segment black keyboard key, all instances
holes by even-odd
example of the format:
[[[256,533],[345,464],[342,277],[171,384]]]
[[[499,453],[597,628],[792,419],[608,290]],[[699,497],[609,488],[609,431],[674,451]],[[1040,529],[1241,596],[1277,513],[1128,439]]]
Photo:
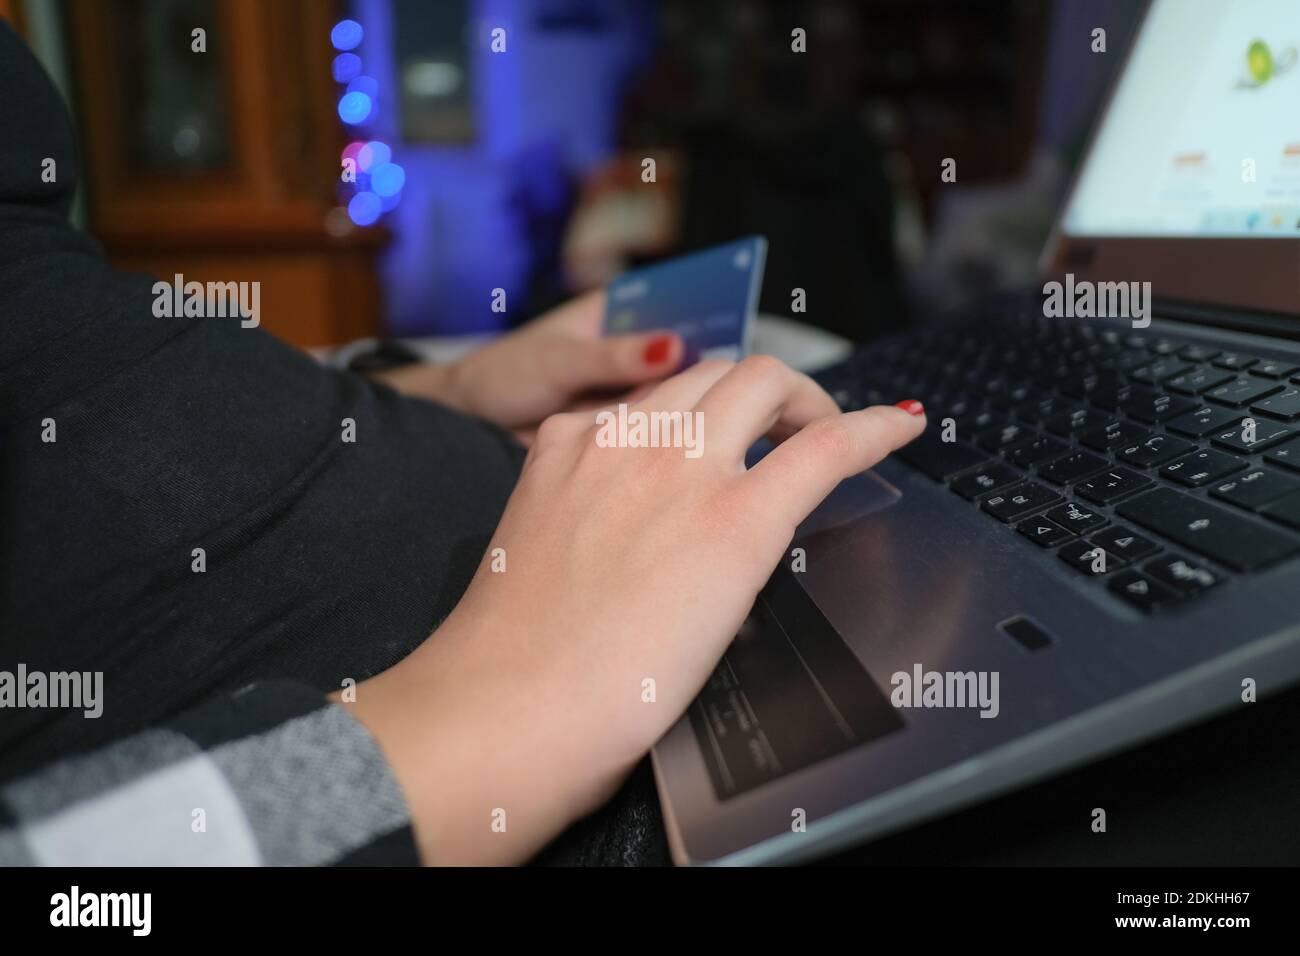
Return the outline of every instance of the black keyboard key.
[[[1189,487],[1199,487],[1227,476],[1248,466],[1245,460],[1213,450],[1205,449],[1190,454],[1167,464],[1160,469],[1160,475]]]
[[[1122,460],[1141,467],[1154,467],[1193,450],[1197,447],[1194,443],[1172,435],[1154,434],[1140,443],[1120,449],[1118,453]]]
[[[1044,512],[1045,516],[1077,536],[1106,524],[1106,517],[1087,507],[1073,502],[1067,502]]]
[[[1140,535],[1126,527],[1117,525],[1088,535],[1089,542],[1130,562],[1155,554],[1161,547],[1151,540]]]
[[[1043,424],[1047,430],[1061,436],[1068,436],[1075,432],[1083,431],[1104,426],[1113,420],[1111,415],[1098,409],[1088,408],[1082,408],[1060,414],[1047,419]]]
[[[1244,571],[1266,566],[1300,551],[1300,540],[1240,516],[1218,505],[1166,488],[1158,488],[1121,504],[1116,508],[1119,515],[1231,568]]]
[[[1019,472],[1003,464],[995,462],[963,473],[952,480],[950,486],[953,491],[969,500],[1010,487],[1024,480],[1024,476]]]
[[[1243,416],[1240,412],[1220,407],[1205,405],[1167,422],[1167,429],[1195,438],[1200,438],[1240,421]]]
[[[1164,554],[1145,563],[1142,569],[1148,574],[1184,594],[1194,594],[1219,584],[1221,579],[1208,569],[1177,554]]]
[[[1033,373],[1034,381],[1046,389],[1051,389],[1075,371],[1074,367],[1069,363],[1058,358],[1047,357],[1042,364],[1036,367]]]
[[[1132,423],[1120,421],[1114,421],[1104,426],[1084,433],[1079,436],[1080,443],[1104,452],[1108,452],[1120,447],[1130,445],[1144,440],[1151,434],[1148,430]]]
[[[1139,387],[1134,384],[1108,381],[1099,385],[1088,394],[1089,400],[1100,407],[1113,411],[1119,410],[1123,403],[1127,401]]]
[[[929,431],[894,453],[894,454],[937,481],[944,481],[969,468],[988,462],[988,456],[970,447],[954,442],[943,442],[937,432]]]
[[[1061,496],[1050,489],[1034,483],[1026,483],[985,499],[982,508],[1003,522],[1011,522],[1054,504],[1061,500]]]
[[[1300,418],[1300,388],[1288,387],[1282,391],[1265,398],[1249,407],[1251,412],[1269,416],[1290,422]]]
[[[1257,364],[1250,367],[1251,374],[1274,378],[1285,378],[1300,370],[1300,366],[1290,362],[1266,359]]]
[[[1198,403],[1189,398],[1165,394],[1146,389],[1140,389],[1133,392],[1120,406],[1120,410],[1129,416],[1148,423],[1160,423],[1184,414],[1196,408]]]
[[[1198,395],[1208,390],[1219,386],[1234,379],[1234,375],[1224,370],[1202,367],[1182,375],[1176,376],[1165,382],[1165,387],[1170,390],[1190,395]]]
[[[1258,511],[1267,504],[1296,490],[1300,490],[1300,481],[1283,475],[1275,471],[1256,468],[1225,481],[1211,488],[1210,494],[1215,497],[1253,511]]]
[[[830,389],[829,393],[833,399],[842,411],[858,410],[859,406],[852,390],[845,388],[838,389]]]
[[[1041,547],[1050,548],[1076,537],[1074,533],[1067,530],[1055,522],[1041,516],[1037,516],[1025,520],[1016,526],[1017,531]]]
[[[1143,349],[1131,349],[1119,353],[1112,360],[1112,367],[1118,371],[1125,372],[1149,364],[1151,360],[1150,354]]]
[[[1075,493],[1084,498],[1095,503],[1106,505],[1127,497],[1153,484],[1152,480],[1127,469],[1121,468],[1112,468],[1075,486]]]
[[[1181,357],[1190,361],[1199,362],[1209,361],[1220,354],[1219,350],[1211,348],[1207,346],[1195,345],[1190,345],[1181,349],[1178,353]]]
[[[993,408],[973,407],[970,411],[953,417],[962,435],[966,436],[973,435],[1005,422],[1005,416]]]
[[[1082,409],[1077,401],[1064,396],[1051,396],[1031,399],[1013,406],[1012,412],[1019,418],[1034,423],[1038,423],[1058,415]]]
[[[982,402],[960,393],[955,393],[941,402],[930,402],[926,406],[930,411],[930,420],[939,421],[945,417],[950,417],[956,420],[968,415],[975,411],[984,407]]]
[[[1259,363],[1260,359],[1256,357],[1237,353],[1223,352],[1212,360],[1213,364],[1219,367],[1235,371],[1242,370]]]
[[[1081,399],[1090,398],[1093,392],[1100,388],[1107,387],[1115,387],[1121,384],[1117,373],[1110,371],[1079,371],[1068,376],[1058,384],[1059,390],[1066,395]]]
[[[1006,378],[998,376],[988,378],[989,371],[975,370],[962,377],[967,387],[974,395],[991,401],[993,397],[1005,391],[1007,384]]]
[[[1124,567],[1128,563],[1123,559],[1086,541],[1075,541],[1061,548],[1057,555],[1065,562],[1079,571],[1090,576],[1100,576]]]
[[[1255,423],[1253,428],[1248,427],[1245,421],[1215,436],[1212,440],[1215,445],[1248,454],[1261,451],[1279,444],[1293,435],[1291,429],[1273,422],[1250,419]]]
[[[982,431],[976,434],[975,443],[980,447],[991,452],[1000,452],[1032,440],[1037,434],[1031,427],[1021,423],[1008,422]]]
[[[1283,383],[1268,380],[1243,377],[1208,391],[1204,397],[1218,403],[1238,408],[1252,403],[1264,397],[1284,389]]]
[[[1044,397],[1030,383],[1010,384],[1009,386],[993,395],[990,402],[994,407],[1004,411],[1009,411],[1020,404]]]
[[[1264,461],[1279,465],[1294,470],[1300,471],[1300,435],[1274,448],[1265,454]]]
[[[1300,492],[1293,492],[1267,505],[1262,511],[1263,516],[1291,527],[1300,530]]]
[[[1183,599],[1182,595],[1151,577],[1133,569],[1128,569],[1115,576],[1107,584],[1108,589],[1144,612],[1150,612]]]
[[[1039,472],[1041,477],[1056,484],[1071,484],[1106,468],[1110,463],[1104,459],[1085,451],[1074,451],[1040,467]]]
[[[1059,456],[1068,450],[1069,446],[1057,439],[1047,436],[1040,435],[1028,443],[1019,445],[1006,453],[1006,458],[1018,467],[1025,468],[1032,467],[1042,462]]]
[[[1134,370],[1128,373],[1132,379],[1147,384],[1159,384],[1166,380],[1187,373],[1195,367],[1184,361],[1174,358],[1165,358]]]

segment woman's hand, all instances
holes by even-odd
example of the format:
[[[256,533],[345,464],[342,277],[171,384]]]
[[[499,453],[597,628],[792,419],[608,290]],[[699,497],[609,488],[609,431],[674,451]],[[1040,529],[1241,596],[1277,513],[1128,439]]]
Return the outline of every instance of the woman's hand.
[[[433,638],[398,666],[358,687],[354,711],[375,733],[408,797],[426,862],[520,862],[610,795],[624,775],[685,710],[732,639],[803,518],[845,477],[861,472],[922,432],[921,408],[875,407],[842,415],[821,387],[772,358],[754,357],[738,363],[705,362],[665,381],[627,411],[694,413],[703,426],[698,458],[682,447],[605,447],[593,413],[558,414],[544,421],[484,561],[459,605]],[[750,471],[743,462],[748,447],[762,435],[789,436]]]
[[[409,366],[375,374],[375,378],[411,395],[434,400],[510,429],[527,443],[540,422],[551,414],[593,404],[584,400],[594,393],[615,394],[661,379],[675,371],[682,359],[683,347],[680,337],[668,331],[603,337],[601,328],[605,299],[603,290],[578,297],[452,364]]]

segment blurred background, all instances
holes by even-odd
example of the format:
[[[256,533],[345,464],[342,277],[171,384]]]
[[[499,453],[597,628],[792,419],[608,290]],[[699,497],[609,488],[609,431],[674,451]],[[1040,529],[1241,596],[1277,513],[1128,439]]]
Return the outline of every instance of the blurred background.
[[[756,232],[771,242],[760,311],[797,320],[852,341],[864,341],[989,292],[1031,284],[1037,257],[1099,104],[1141,12],[1140,0],[270,0],[0,0],[65,94],[82,138],[82,191],[76,214],[122,268],[202,281],[261,280],[263,326],[295,345],[318,348],[368,336],[457,337],[505,329],[632,266]],[[1096,27],[1106,29],[1107,53],[1090,49]],[[806,312],[792,313],[794,288],[805,290]],[[940,178],[946,158],[956,159],[956,182]],[[505,290],[506,311],[491,308],[495,289]],[[642,177],[646,158],[655,160],[654,181]]]

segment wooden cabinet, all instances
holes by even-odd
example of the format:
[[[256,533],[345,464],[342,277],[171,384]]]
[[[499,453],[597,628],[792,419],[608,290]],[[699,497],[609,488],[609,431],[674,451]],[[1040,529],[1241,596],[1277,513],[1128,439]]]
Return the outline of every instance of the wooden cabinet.
[[[382,228],[357,229],[337,205],[340,150],[346,141],[336,110],[338,92],[331,75],[330,28],[338,17],[335,3],[315,0],[71,0],[67,25],[83,137],[90,230],[100,238],[115,265],[170,280],[178,272],[188,281],[260,281],[263,327],[298,346],[325,345],[379,332],[380,291],[373,262],[385,239]]]

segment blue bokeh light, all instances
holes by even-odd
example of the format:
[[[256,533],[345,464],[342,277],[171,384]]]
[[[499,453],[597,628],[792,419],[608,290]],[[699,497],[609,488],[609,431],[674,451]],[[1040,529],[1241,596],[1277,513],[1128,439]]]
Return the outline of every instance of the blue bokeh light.
[[[651,3],[571,3],[566,6],[600,7],[608,29],[558,37],[545,16],[516,15],[511,45],[549,52],[528,57],[509,57],[508,72],[484,45],[468,63],[480,81],[472,96],[478,148],[443,142],[403,143],[397,99],[403,75],[396,34],[400,24],[395,0],[350,0],[345,13],[364,24],[364,72],[379,79],[381,91],[368,124],[344,128],[363,139],[393,137],[392,154],[407,172],[399,203],[374,223],[391,225],[393,238],[378,261],[384,289],[386,332],[397,335],[448,334],[501,328],[507,317],[490,311],[481,290],[499,286],[523,297],[539,264],[537,239],[528,220],[504,197],[525,196],[530,216],[568,207],[555,183],[579,181],[618,154],[621,89],[655,60],[659,47],[653,25],[659,13]],[[558,4],[519,4],[480,0],[467,6],[477,18],[526,6],[552,7]],[[457,228],[430,228],[443,215]],[[349,183],[340,200],[345,208],[354,191]],[[384,208],[393,200],[381,197]]]
[[[348,83],[346,88],[347,92],[358,92],[363,93],[372,99],[377,99],[379,91],[379,83],[371,76],[362,75],[354,78]]]
[[[338,114],[345,123],[355,125],[365,122],[372,112],[373,102],[371,98],[363,92],[347,92],[340,100],[338,106]]]
[[[336,24],[331,31],[331,41],[333,46],[340,51],[349,51],[357,47],[363,39],[364,31],[359,23],[350,19],[345,19]]]
[[[392,196],[400,192],[405,182],[405,171],[400,165],[389,162],[373,168],[371,172],[371,182],[373,191],[381,197]]]
[[[373,192],[366,191],[355,194],[348,204],[348,214],[352,221],[359,226],[369,226],[377,221],[382,211],[382,200]]]
[[[332,66],[332,74],[335,81],[341,83],[347,83],[359,75],[362,68],[362,61],[358,55],[351,53],[340,53],[334,58]]]
[[[368,171],[391,161],[392,153],[388,145],[382,141],[374,140],[363,145],[356,155],[357,164],[360,169]]]

